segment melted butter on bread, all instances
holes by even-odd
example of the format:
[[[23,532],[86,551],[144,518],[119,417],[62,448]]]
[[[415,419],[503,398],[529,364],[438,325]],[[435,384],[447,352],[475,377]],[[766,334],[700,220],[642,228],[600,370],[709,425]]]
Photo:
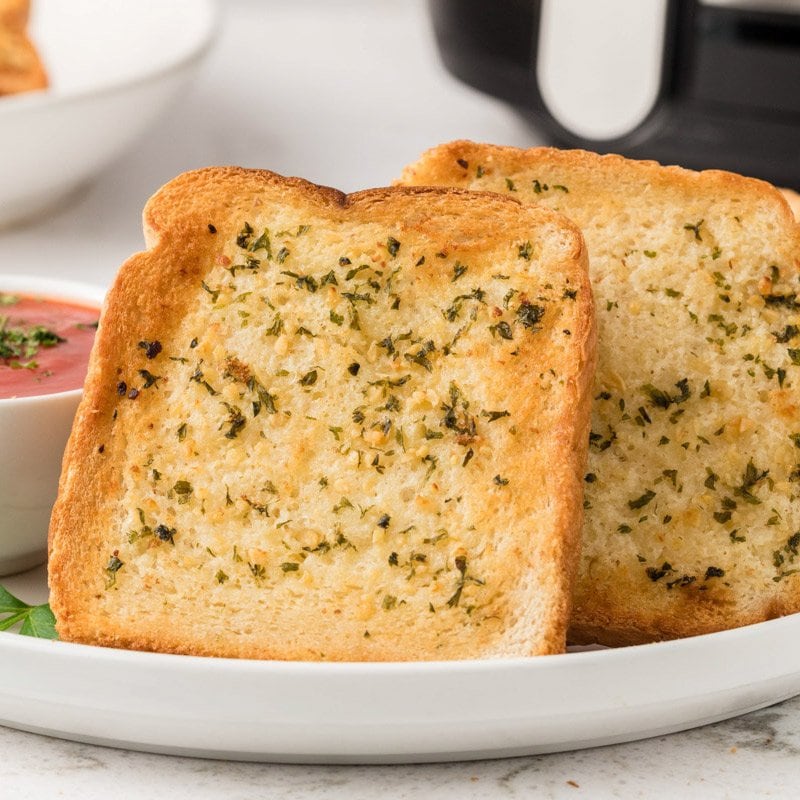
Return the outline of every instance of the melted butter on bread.
[[[624,644],[713,631],[800,610],[800,423],[797,412],[800,405],[800,232],[778,192],[766,183],[723,172],[697,172],[580,151],[527,150],[457,142],[431,150],[404,172],[404,183],[453,186],[506,193],[520,200],[562,211],[580,226],[586,238],[597,305],[599,349],[586,493],[587,512],[572,634],[574,640]]]
[[[183,652],[300,659],[422,659],[534,654],[562,651],[576,554],[593,348],[592,305],[580,235],[559,216],[500,199],[446,191],[376,190],[347,198],[272,175],[225,174],[236,202],[233,210],[211,206],[159,215],[177,188],[171,184],[149,204],[155,249],[124,267],[101,322],[95,368],[67,459],[75,470],[80,449],[102,437],[109,457],[97,470],[115,487],[86,543],[90,561],[80,579],[91,586],[91,600],[74,591],[75,497],[78,487],[65,477],[54,523],[51,581],[61,636]],[[165,268],[159,249],[190,241],[201,243],[174,252],[167,277],[180,284],[179,308],[149,291],[146,312],[120,323],[116,312],[143,261]],[[108,417],[105,428],[89,418],[93,408]]]

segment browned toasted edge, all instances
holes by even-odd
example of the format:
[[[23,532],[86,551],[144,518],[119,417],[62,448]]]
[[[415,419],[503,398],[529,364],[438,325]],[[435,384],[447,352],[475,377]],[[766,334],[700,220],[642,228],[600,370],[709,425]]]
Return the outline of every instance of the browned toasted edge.
[[[583,497],[591,419],[592,393],[597,357],[597,328],[593,293],[591,287],[587,249],[582,234],[578,238],[579,250],[575,255],[581,266],[573,340],[577,345],[577,356],[571,370],[567,370],[568,377],[565,389],[567,396],[552,442],[552,469],[556,471],[554,496],[560,499],[557,534],[553,539],[557,552],[553,560],[560,565],[561,576],[566,588],[557,598],[558,607],[547,641],[549,654],[561,653],[565,650],[581,551],[581,536],[584,516]]]
[[[677,183],[692,188],[721,186],[727,191],[760,192],[763,200],[780,208],[785,222],[790,225],[796,222],[788,201],[797,195],[791,190],[781,190],[766,181],[719,169],[693,170],[675,165],[665,165],[653,160],[638,160],[611,153],[602,154],[580,149],[562,149],[544,146],[525,149],[516,147],[475,142],[470,140],[455,140],[427,149],[417,161],[405,167],[395,185],[419,185],[454,186],[453,180],[467,180],[467,170],[458,164],[458,159],[479,155],[510,169],[524,169],[534,163],[546,164],[561,168],[581,169],[587,171],[601,171],[613,179],[615,171],[620,168],[631,170],[642,179],[653,185],[673,185]],[[424,175],[426,180],[420,180],[420,175]]]
[[[564,650],[573,584],[577,573],[582,512],[582,477],[586,458],[596,336],[593,304],[587,270],[586,249],[580,231],[565,217],[546,209],[533,209],[501,195],[443,188],[397,187],[370,189],[350,195],[297,178],[289,178],[264,170],[251,170],[235,167],[212,167],[182,174],[158,190],[145,205],[143,221],[147,250],[133,255],[123,264],[105,300],[82,397],[64,456],[58,494],[49,529],[48,577],[59,636],[65,640],[116,647],[213,656],[209,649],[187,645],[171,630],[149,638],[132,637],[108,624],[102,631],[94,625],[83,564],[96,562],[100,548],[81,532],[84,521],[102,518],[105,507],[120,495],[121,476],[114,471],[115,456],[122,456],[125,445],[120,436],[110,437],[119,376],[133,374],[139,363],[137,341],[163,337],[181,320],[194,297],[187,287],[196,287],[212,264],[211,256],[222,233],[214,224],[245,195],[258,207],[258,193],[270,187],[320,209],[344,211],[397,198],[423,198],[431,205],[459,196],[467,206],[510,205],[532,211],[531,219],[553,220],[571,232],[580,281],[578,325],[573,339],[578,356],[570,367],[567,387],[576,412],[566,404],[554,441],[554,464],[565,463],[554,481],[560,512],[554,538],[553,569],[562,579],[561,587],[545,587],[557,597],[541,647],[531,646],[531,653],[558,653]],[[272,657],[266,650],[256,657]],[[564,446],[569,458],[558,452]]]
[[[600,172],[613,182],[616,171],[622,168],[633,172],[642,180],[656,186],[679,185],[695,190],[756,193],[761,203],[770,205],[781,218],[782,223],[795,241],[793,267],[800,275],[800,221],[794,216],[789,201],[797,195],[789,190],[782,191],[765,181],[722,170],[695,171],[678,166],[665,166],[656,161],[628,159],[618,154],[601,154],[579,149],[567,150],[549,147],[521,148],[456,140],[430,148],[415,162],[405,167],[396,185],[422,185],[453,186],[471,179],[461,161],[472,166],[474,158],[512,172],[536,165]],[[567,641],[574,644],[602,643],[612,646],[632,645],[705,634],[760,622],[800,611],[800,583],[782,585],[776,594],[734,610],[728,605],[699,605],[685,602],[668,611],[655,614],[643,610],[638,598],[612,595],[609,602],[602,606],[574,608]]]

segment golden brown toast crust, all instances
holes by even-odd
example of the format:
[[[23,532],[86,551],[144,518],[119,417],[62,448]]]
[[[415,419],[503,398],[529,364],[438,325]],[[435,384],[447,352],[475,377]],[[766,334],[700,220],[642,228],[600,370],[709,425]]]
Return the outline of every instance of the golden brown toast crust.
[[[574,227],[550,211],[525,208],[510,199],[453,190],[406,188],[376,189],[349,195],[264,171],[213,167],[180,176],[158,191],[144,209],[144,228],[149,249],[124,263],[105,303],[81,403],[64,459],[59,492],[50,527],[49,582],[60,636],[65,640],[121,647],[191,654],[280,659],[389,660],[472,658],[493,655],[563,652],[582,515],[581,500],[594,352],[594,316],[582,238]],[[519,430],[506,453],[497,453],[497,480],[490,490],[475,487],[477,519],[507,526],[514,532],[495,543],[513,554],[497,578],[506,596],[495,605],[508,616],[499,622],[478,608],[472,617],[463,615],[459,592],[447,600],[460,568],[464,597],[480,596],[483,581],[467,581],[471,568],[449,556],[442,566],[445,593],[431,598],[431,622],[401,617],[418,632],[412,637],[388,626],[392,613],[407,614],[398,598],[383,593],[383,605],[365,623],[350,606],[350,593],[331,594],[330,587],[307,584],[322,597],[336,598],[304,610],[270,606],[270,595],[253,594],[247,565],[259,579],[257,556],[243,555],[248,564],[225,561],[223,577],[213,581],[221,550],[206,537],[225,533],[209,525],[194,532],[199,544],[190,549],[181,522],[183,510],[195,513],[196,499],[179,508],[173,545],[153,540],[140,557],[159,559],[158,566],[132,573],[136,552],[126,539],[129,523],[119,521],[119,504],[140,474],[141,461],[132,464],[130,453],[148,435],[131,411],[147,421],[150,407],[167,416],[197,390],[197,403],[219,402],[193,381],[185,391],[171,388],[192,350],[177,351],[177,332],[214,287],[228,247],[248,218],[264,226],[286,217],[313,222],[307,235],[322,247],[340,235],[339,252],[348,252],[348,231],[372,225],[385,261],[387,232],[393,232],[404,248],[427,246],[427,261],[417,263],[414,281],[397,289],[404,302],[415,296],[420,320],[442,325],[437,292],[444,286],[450,292],[474,290],[473,282],[491,280],[492,265],[479,266],[478,253],[496,253],[499,241],[512,240],[514,258],[545,232],[562,237],[563,261],[544,266],[572,287],[573,299],[556,298],[552,307],[571,328],[528,336],[521,326],[515,336],[518,353],[510,357],[511,343],[487,333],[481,342],[469,340],[476,377],[487,374],[491,360],[498,366],[491,385],[474,384],[494,410],[502,397]],[[478,476],[494,474],[477,448],[482,437],[499,436],[505,416],[489,424],[490,412],[481,418],[472,400],[478,428],[474,455],[467,456],[470,438],[455,445],[458,476],[464,459]],[[198,586],[190,598],[185,582],[160,605],[141,596],[160,593],[167,582],[187,579],[179,558],[199,559]],[[537,389],[539,359],[549,359],[563,373],[563,382],[544,408]],[[234,586],[243,599],[222,630],[213,631],[200,609],[230,602]],[[331,424],[317,436],[312,421],[306,438],[316,443],[311,454],[294,461],[297,470],[348,431]],[[355,513],[344,533],[357,543],[365,560],[370,544]],[[275,585],[275,591],[311,571],[311,558],[299,561]],[[459,278],[453,257],[460,256],[474,271],[463,289],[449,288]],[[547,509],[540,532],[524,515],[538,497]],[[547,490],[531,485],[524,466],[533,453],[532,475],[547,465]],[[246,440],[250,462],[275,433]],[[291,279],[282,290],[315,303],[321,292],[307,295]],[[137,375],[158,368],[161,383],[145,389]],[[510,506],[501,475],[514,468],[511,486],[518,484]],[[140,342],[163,343],[164,352],[149,360]],[[239,512],[244,502],[257,503],[231,490],[226,503]],[[412,368],[423,390],[429,374],[423,358]],[[230,384],[246,369],[237,359],[228,359]],[[218,510],[210,494],[202,512],[228,514],[225,501]],[[424,544],[421,532],[418,541],[432,564],[439,544]],[[444,466],[444,451],[433,449],[430,471]],[[428,448],[444,448],[442,434],[432,429]],[[253,512],[251,527],[276,521],[274,507],[268,520]],[[190,477],[199,496],[203,459]],[[242,439],[266,419],[264,414],[248,421]],[[360,483],[378,479],[374,470],[360,467]],[[265,571],[274,570],[276,557],[266,544]],[[364,342],[362,360],[375,354],[377,341]],[[285,438],[284,450],[302,450],[302,440]],[[275,227],[271,227],[273,254],[270,270],[279,256]],[[265,471],[284,456],[276,451],[263,462]],[[279,637],[269,632],[280,626],[283,613],[289,622]],[[276,474],[276,492],[293,476]],[[110,558],[118,555],[125,567],[109,570]],[[169,407],[160,406],[159,392],[170,391]],[[219,347],[239,334],[231,330],[214,345]],[[478,321],[491,310],[475,302]],[[392,524],[407,511],[399,505],[392,513]],[[423,501],[431,486],[422,481],[418,493]],[[362,324],[372,323],[369,308],[362,309]],[[374,549],[388,548],[373,531]],[[251,279],[250,274],[233,273],[237,283]],[[283,265],[299,272],[291,254]],[[220,377],[211,379],[215,393],[222,390]],[[289,249],[301,247],[300,228]],[[338,274],[341,293],[346,279],[344,267]],[[152,446],[157,458],[159,434],[153,434]],[[263,347],[272,350],[274,340],[264,336]],[[373,562],[363,562],[365,583]],[[507,626],[513,634],[497,634],[497,626]],[[560,343],[556,354],[545,335]],[[291,526],[276,533],[289,539]],[[520,392],[520,379],[533,385]],[[204,291],[198,288],[207,279],[213,284]],[[207,346],[202,334],[196,352]],[[319,346],[302,337],[303,347]],[[451,478],[442,469],[442,485]],[[503,276],[495,283],[505,291]],[[532,602],[519,604],[523,594]],[[433,416],[442,416],[434,403]],[[409,406],[414,398],[401,396]]]
[[[587,240],[598,311],[600,340],[593,429],[597,438],[590,454],[584,553],[569,640],[621,645],[706,633],[800,611],[800,581],[795,574],[797,520],[794,516],[795,449],[791,439],[800,410],[796,372],[794,287],[800,267],[800,233],[782,196],[767,183],[720,171],[696,171],[587,152],[540,148],[526,150],[460,141],[434,148],[404,170],[401,183],[494,190],[562,211],[581,227]],[[673,429],[682,435],[660,451],[658,437],[652,441],[652,459],[636,458],[625,468],[630,448],[678,411]],[[593,530],[593,521],[608,494],[618,497],[618,513],[604,530]],[[750,381],[764,383],[749,408],[737,403],[737,388]],[[665,449],[684,443],[673,464],[660,462]],[[684,375],[689,377],[685,398],[676,383]],[[707,413],[697,403],[708,397],[715,402]],[[671,326],[676,307],[687,315]],[[739,353],[743,341],[752,341],[751,352]],[[758,523],[736,527],[738,516]],[[668,321],[653,334],[653,326],[662,316]],[[689,414],[698,416],[696,430],[691,429]],[[668,355],[670,336],[678,359]],[[647,536],[637,529],[652,525]]]

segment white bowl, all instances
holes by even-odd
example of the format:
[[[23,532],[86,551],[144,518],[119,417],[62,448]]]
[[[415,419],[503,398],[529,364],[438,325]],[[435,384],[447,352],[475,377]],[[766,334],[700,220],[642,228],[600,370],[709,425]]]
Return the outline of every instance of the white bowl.
[[[6,575],[28,569],[45,561],[49,518],[56,495],[63,453],[82,392],[81,388],[73,390],[27,397],[0,399],[0,575]],[[47,299],[70,301],[100,310],[104,293],[103,289],[89,284],[19,275],[0,275],[0,292],[39,296]]]
[[[0,97],[0,225],[20,221],[58,202],[131,145],[158,117],[196,69],[209,46],[217,26],[214,0],[34,0],[30,32],[45,64],[52,85],[46,90]]]

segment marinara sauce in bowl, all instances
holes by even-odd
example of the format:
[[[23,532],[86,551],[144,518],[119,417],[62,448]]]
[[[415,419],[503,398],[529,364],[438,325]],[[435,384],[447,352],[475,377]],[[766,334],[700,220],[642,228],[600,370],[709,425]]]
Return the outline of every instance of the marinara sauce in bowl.
[[[70,302],[28,295],[0,292],[0,399],[7,399],[57,393],[78,389],[82,386],[98,320],[98,310]]]
[[[103,290],[94,286],[59,280],[0,274],[0,576],[20,571],[44,562],[50,513],[55,500],[63,453],[80,397],[100,312]]]

